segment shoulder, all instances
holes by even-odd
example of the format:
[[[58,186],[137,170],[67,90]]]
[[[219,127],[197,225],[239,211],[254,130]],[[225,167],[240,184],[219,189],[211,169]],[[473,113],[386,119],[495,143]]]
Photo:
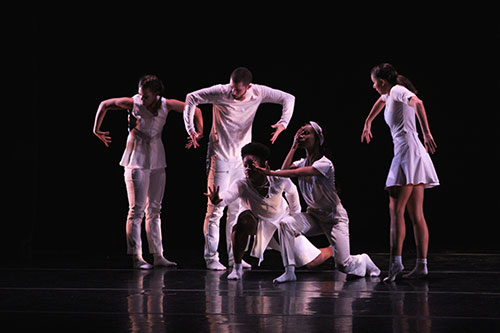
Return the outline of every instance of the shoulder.
[[[334,167],[332,162],[325,156],[323,156],[323,157],[319,159],[312,164],[312,166],[322,174],[325,176],[330,172],[334,172]]]
[[[390,95],[393,99],[398,101],[407,103],[409,98],[416,95],[407,88],[403,86],[398,84],[391,88]]]

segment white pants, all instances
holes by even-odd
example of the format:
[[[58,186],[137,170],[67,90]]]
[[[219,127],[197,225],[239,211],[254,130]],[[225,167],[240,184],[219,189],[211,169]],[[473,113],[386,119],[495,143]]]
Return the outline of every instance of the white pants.
[[[211,187],[214,185],[219,187],[219,194],[224,191],[236,180],[244,176],[244,171],[241,159],[237,161],[228,162],[219,160],[212,156],[209,161],[207,186]],[[208,200],[206,213],[203,230],[205,240],[204,257],[207,263],[214,260],[219,260],[218,250],[219,238],[219,232],[220,220],[223,214],[225,207],[221,206],[215,206]],[[237,221],[240,210],[240,202],[239,199],[228,205],[226,220],[226,239],[228,258],[229,263],[233,263],[234,259],[232,247],[232,240],[231,238],[232,230]]]
[[[149,248],[150,253],[156,253],[160,254],[163,252],[160,215],[162,201],[165,188],[166,177],[164,168],[151,170],[147,169],[139,169],[125,168],[125,174],[124,174],[129,204],[129,210],[126,225],[127,254],[142,254],[141,226],[145,214],[146,217],[146,231]]]
[[[299,235],[313,236],[318,235],[325,234],[330,244],[333,248],[334,258],[339,270],[347,274],[352,274],[364,276],[366,271],[366,264],[360,256],[350,256],[349,223],[348,214],[340,203],[336,208],[334,212],[328,213],[314,209],[308,208],[306,212],[284,218],[280,224],[280,236],[281,252],[284,266],[297,265],[296,258],[293,248],[295,242],[295,238]]]

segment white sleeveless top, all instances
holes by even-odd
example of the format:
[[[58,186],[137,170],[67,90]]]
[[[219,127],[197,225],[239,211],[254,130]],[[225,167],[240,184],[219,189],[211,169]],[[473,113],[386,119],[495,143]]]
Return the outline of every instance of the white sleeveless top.
[[[137,123],[134,129],[129,133],[125,150],[119,165],[130,168],[147,169],[157,169],[166,167],[165,150],[161,138],[162,132],[168,113],[166,99],[161,97],[161,105],[156,116],[145,108],[139,94],[133,96],[134,105],[133,103],[132,115],[137,119]]]

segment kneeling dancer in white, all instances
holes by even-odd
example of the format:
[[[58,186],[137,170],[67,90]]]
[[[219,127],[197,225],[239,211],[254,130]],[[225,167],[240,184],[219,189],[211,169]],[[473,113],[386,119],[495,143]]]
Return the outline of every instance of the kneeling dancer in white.
[[[286,272],[273,281],[279,283],[296,280],[295,271],[297,264],[294,254],[290,251],[296,238],[301,235],[310,236],[314,235],[325,234],[333,250],[334,258],[339,270],[347,274],[362,277],[366,275],[373,276],[378,276],[380,271],[367,254],[351,255],[349,245],[349,222],[347,214],[341,203],[335,188],[334,169],[332,162],[324,155],[326,148],[323,130],[316,122],[312,121],[298,129],[291,148],[284,162],[281,170],[274,171],[262,168],[257,169],[267,175],[290,178],[297,177],[301,193],[308,206],[306,212],[287,217],[281,221],[279,230],[280,234],[281,253]],[[292,163],[293,158],[298,148],[306,149],[307,158]]]
[[[301,210],[297,188],[290,179],[271,176],[267,176],[256,170],[255,166],[264,167],[270,154],[269,150],[265,145],[257,143],[249,143],[242,148],[241,152],[245,173],[245,177],[238,179],[225,191],[219,195],[219,188],[215,186],[209,187],[209,191],[205,194],[214,205],[227,205],[239,198],[241,203],[242,210],[238,216],[237,221],[232,233],[235,263],[232,272],[228,275],[228,279],[242,279],[242,258],[249,244],[250,236],[254,236],[254,240],[251,255],[259,259],[259,266],[263,258],[264,252],[268,247],[279,251],[280,247],[272,236],[278,228],[281,220],[290,214],[298,214]],[[309,268],[319,265],[332,256],[331,247],[320,249],[316,248],[306,237],[302,236],[296,238],[288,245],[287,252],[291,253],[297,266],[305,266]]]

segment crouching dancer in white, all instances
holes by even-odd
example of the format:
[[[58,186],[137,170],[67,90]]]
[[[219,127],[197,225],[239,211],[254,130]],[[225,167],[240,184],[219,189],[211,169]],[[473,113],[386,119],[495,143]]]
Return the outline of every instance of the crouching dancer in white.
[[[108,147],[111,142],[111,138],[108,132],[101,131],[100,128],[107,111],[120,109],[131,110],[131,115],[129,121],[136,119],[136,126],[130,130],[127,141],[126,148],[120,163],[125,169],[125,180],[129,203],[129,210],[126,225],[127,253],[133,255],[133,267],[141,269],[152,269],[151,265],[144,260],[142,255],[141,226],[144,215],[146,215],[146,231],[150,251],[154,256],[154,266],[173,266],[177,264],[164,258],[162,241],[160,213],[165,185],[165,152],[161,138],[162,131],[169,111],[183,112],[184,102],[172,99],[167,99],[161,96],[164,89],[161,80],[153,75],[147,75],[140,79],[138,94],[132,97],[114,98],[101,102],[97,111],[93,132]],[[195,115],[199,135],[203,134],[203,125],[201,112],[198,108]],[[190,148],[194,142],[189,142],[185,148]]]
[[[301,210],[297,189],[290,179],[271,176],[267,176],[256,170],[254,165],[264,167],[270,154],[269,150],[265,145],[257,143],[249,143],[242,148],[241,153],[245,170],[245,176],[232,184],[229,189],[219,194],[219,187],[212,185],[205,194],[214,205],[226,205],[239,198],[241,202],[242,212],[238,215],[237,222],[232,231],[234,258],[235,262],[232,272],[228,275],[228,279],[242,279],[242,259],[249,243],[249,237],[254,235],[254,240],[251,255],[259,259],[259,266],[263,259],[264,251],[269,247],[276,250],[281,250],[273,236],[279,225],[279,221],[290,214],[298,214]],[[294,238],[287,251],[293,255],[297,266],[306,266],[310,268],[320,264],[333,255],[330,247],[319,250],[303,236]]]
[[[256,84],[252,84],[252,74],[248,69],[241,67],[234,70],[231,75],[229,84],[217,85],[190,93],[186,96],[186,105],[184,113],[184,118],[186,129],[196,148],[198,135],[194,128],[193,119],[195,107],[200,104],[213,104],[213,122],[209,138],[207,157],[207,170],[208,174],[207,187],[217,186],[224,192],[234,181],[244,176],[240,153],[243,146],[251,141],[252,125],[258,108],[261,103],[273,103],[282,105],[282,115],[278,122],[271,126],[274,130],[271,140],[272,144],[287,126],[292,116],[295,100],[294,96],[279,90]],[[224,204],[214,205],[208,199],[203,231],[205,238],[204,258],[208,269],[215,270],[226,270],[225,266],[220,263],[218,251],[219,237],[219,224],[225,208]],[[228,205],[226,224],[226,237],[228,260],[228,265],[233,266],[233,258],[231,236],[232,230],[239,212],[239,199]],[[244,261],[243,265],[249,267]]]
[[[281,170],[274,171],[256,166],[258,170],[270,176],[287,177],[297,177],[301,193],[308,207],[306,212],[286,217],[281,221],[279,230],[280,234],[281,252],[286,272],[273,281],[279,283],[296,280],[295,269],[297,265],[294,253],[290,251],[297,236],[302,235],[316,235],[324,233],[333,249],[333,255],[339,270],[347,274],[362,277],[366,275],[373,276],[378,276],[380,271],[367,254],[355,255],[350,255],[349,234],[349,222],[347,214],[340,201],[335,188],[334,169],[332,162],[324,155],[325,150],[325,140],[323,130],[316,122],[311,121],[299,129],[294,138],[293,144],[284,162]],[[306,149],[306,158],[292,163],[293,158],[298,148]]]

